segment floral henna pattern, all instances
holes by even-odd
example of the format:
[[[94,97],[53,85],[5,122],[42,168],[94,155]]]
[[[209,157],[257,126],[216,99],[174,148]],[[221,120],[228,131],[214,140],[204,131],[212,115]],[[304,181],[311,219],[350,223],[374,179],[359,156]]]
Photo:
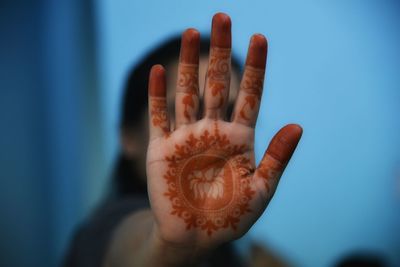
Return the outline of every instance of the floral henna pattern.
[[[211,48],[210,55],[210,59],[208,71],[208,76],[213,80],[225,80],[228,76],[230,72],[230,56],[231,50],[229,49],[217,48],[213,47],[215,48]]]
[[[241,107],[239,114],[241,118],[247,121],[250,121],[250,117],[248,113],[252,112],[256,106],[261,100],[261,94],[263,86],[264,77],[265,69],[259,69],[247,66],[241,84],[241,90],[247,93],[247,95],[244,100],[244,102]]]
[[[166,98],[160,98],[152,97],[150,98],[151,112],[151,121],[153,125],[153,126],[158,127],[162,129],[164,133],[168,133],[167,120],[167,119]]]
[[[172,206],[171,214],[183,219],[187,229],[198,228],[202,229],[210,236],[217,230],[229,228],[236,230],[242,214],[251,212],[249,203],[255,192],[250,185],[250,179],[253,168],[248,158],[242,155],[247,151],[247,145],[232,145],[225,134],[220,134],[216,122],[212,133],[206,130],[199,136],[189,135],[184,144],[175,146],[175,150],[173,154],[165,158],[168,163],[168,169],[164,177],[169,188],[165,194],[171,202]]]
[[[208,81],[208,85],[211,91],[213,97],[219,97],[218,103],[215,108],[220,108],[223,104],[226,97],[228,85],[227,82],[229,82],[230,66],[230,56],[231,50],[229,49],[217,48],[213,47],[210,52],[210,58],[209,65],[207,73]]]
[[[218,104],[216,107],[217,108],[223,107],[222,106],[224,101],[224,97],[223,93],[226,87],[227,86],[223,83],[217,82],[213,82],[215,83],[211,83],[210,88],[211,88],[212,96],[215,97],[218,95],[220,96]]]
[[[190,117],[188,109],[190,108],[195,109],[195,100],[193,99],[198,93],[198,65],[192,64],[188,64],[180,63],[179,70],[178,80],[177,85],[177,92],[185,93],[185,95],[182,99],[182,103],[184,106],[184,115],[186,119],[190,120]]]
[[[245,101],[242,106],[239,113],[241,118],[247,121],[250,121],[250,116],[246,115],[246,109],[247,105],[252,111],[255,108],[257,99],[254,95],[249,95],[245,97]]]
[[[266,189],[268,194],[270,194],[274,184],[275,184],[277,180],[281,177],[283,168],[282,164],[277,160],[271,156],[267,154],[260,164],[260,165],[257,171],[258,171],[259,176],[264,180]]]

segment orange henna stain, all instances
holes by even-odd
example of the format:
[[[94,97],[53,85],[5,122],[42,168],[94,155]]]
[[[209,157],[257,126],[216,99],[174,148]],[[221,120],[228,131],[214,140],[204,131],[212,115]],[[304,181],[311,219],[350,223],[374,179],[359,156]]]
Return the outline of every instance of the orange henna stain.
[[[283,171],[290,159],[301,137],[302,133],[302,129],[299,125],[295,124],[289,124],[284,127],[278,131],[278,132],[272,139],[262,160],[260,165],[257,170],[257,172],[265,181],[266,187],[269,192],[271,189],[271,183],[269,182],[279,179]]]
[[[164,133],[168,133],[167,120],[167,119],[166,98],[158,98],[152,97],[150,98],[151,112],[151,119],[153,126],[158,127],[162,129]]]
[[[267,154],[260,164],[260,165],[257,171],[258,171],[259,176],[264,179],[266,189],[268,194],[271,192],[272,187],[274,182],[278,179],[279,179],[282,174],[284,167],[282,164],[271,156]]]
[[[213,16],[212,22],[211,37],[211,47],[231,48],[231,20],[229,16],[223,13],[218,13]]]
[[[228,78],[230,71],[230,56],[231,50],[229,49],[215,48],[211,48],[208,72],[207,73],[209,78],[213,80],[225,80]]]
[[[283,164],[287,164],[295,149],[302,135],[302,129],[299,125],[295,124],[288,124],[278,131],[278,132],[272,139],[267,149],[266,153],[274,158]]]
[[[255,107],[257,99],[256,98],[254,95],[249,95],[245,97],[245,101],[242,106],[239,113],[242,118],[247,121],[250,121],[250,119],[246,114],[245,110],[246,106],[249,106],[252,111]]]
[[[216,82],[212,83],[211,83],[210,87],[211,87],[212,96],[216,96],[219,95],[220,97],[218,104],[216,108],[218,108],[222,107],[224,100],[223,93],[225,89],[226,86],[222,83]]]
[[[229,83],[230,67],[230,49],[211,48],[210,56],[209,65],[207,73],[208,81],[208,85],[211,90],[212,97],[219,97],[218,104],[216,108],[220,108],[223,104],[225,95],[227,92],[227,88]]]
[[[249,159],[243,155],[247,149],[247,145],[232,145],[225,134],[220,133],[216,122],[212,134],[207,129],[199,136],[190,134],[183,144],[176,144],[174,153],[166,157],[168,164],[168,169],[164,176],[167,182],[168,188],[164,195],[171,201],[172,207],[171,214],[183,219],[186,225],[186,229],[199,228],[205,231],[209,237],[216,231],[227,228],[236,229],[242,215],[251,211],[249,203],[255,193],[250,186],[250,179],[253,168]]]
[[[189,27],[182,35],[181,43],[180,56],[180,60],[178,60],[182,63],[195,64],[197,65],[199,62],[200,40],[200,34],[196,29],[190,28]]]
[[[165,70],[162,65],[155,65],[151,68],[148,87],[149,89],[149,95],[155,97],[165,97],[166,95],[166,79]]]
[[[189,94],[185,96],[184,96],[182,100],[182,102],[184,106],[184,115],[187,120],[190,120],[190,115],[188,111],[188,109],[189,107],[194,108],[194,103],[193,96]]]
[[[266,61],[268,46],[266,38],[261,34],[254,34],[251,39],[249,46],[248,53],[246,60],[246,66],[251,66],[255,68],[264,69],[266,64]]]
[[[186,94],[182,99],[182,103],[184,106],[184,115],[186,119],[190,120],[190,116],[188,110],[190,106],[193,110],[195,108],[195,104],[194,97],[198,95],[198,65],[192,64],[188,64],[180,63],[179,70],[178,87],[177,91],[182,92]]]
[[[253,111],[256,106],[257,102],[261,101],[262,90],[263,86],[264,77],[265,69],[258,69],[248,66],[247,65],[241,84],[241,89],[248,94],[245,98],[242,106],[241,106],[239,114],[241,118],[247,121],[251,121],[248,115],[246,115],[246,107],[249,107]]]

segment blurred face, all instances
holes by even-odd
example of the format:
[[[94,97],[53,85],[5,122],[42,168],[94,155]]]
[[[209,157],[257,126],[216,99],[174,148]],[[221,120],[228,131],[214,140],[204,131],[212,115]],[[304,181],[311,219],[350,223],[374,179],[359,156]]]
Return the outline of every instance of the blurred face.
[[[124,129],[121,138],[121,143],[124,153],[130,158],[135,159],[133,168],[138,172],[139,177],[134,177],[131,179],[146,179],[146,154],[148,142],[149,129],[148,128],[148,111],[147,109],[143,111],[141,123],[142,127],[138,128]],[[171,124],[171,129],[174,129],[175,119],[174,111],[175,109],[175,97],[176,83],[178,72],[178,59],[164,66],[166,70],[167,82],[167,98],[169,113]],[[231,83],[230,87],[228,111],[232,111],[233,107],[239,87],[240,82],[238,70],[232,69],[231,76]],[[205,79],[208,63],[208,56],[204,55],[201,55],[199,61],[199,78],[200,102],[204,92]]]

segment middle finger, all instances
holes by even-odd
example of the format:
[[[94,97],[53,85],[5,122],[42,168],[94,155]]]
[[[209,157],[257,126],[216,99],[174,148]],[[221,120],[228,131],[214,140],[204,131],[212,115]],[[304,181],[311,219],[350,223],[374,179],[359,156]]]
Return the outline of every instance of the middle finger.
[[[204,93],[204,114],[206,118],[219,119],[223,118],[226,111],[228,101],[230,81],[231,57],[231,21],[229,16],[223,13],[219,13],[213,16],[211,35],[210,53]]]

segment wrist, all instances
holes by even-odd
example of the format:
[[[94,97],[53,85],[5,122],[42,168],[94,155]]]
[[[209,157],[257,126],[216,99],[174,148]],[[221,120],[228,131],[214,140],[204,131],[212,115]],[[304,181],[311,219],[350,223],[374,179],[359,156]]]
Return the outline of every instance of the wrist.
[[[168,267],[193,266],[197,266],[202,259],[209,253],[208,249],[201,248],[195,245],[189,244],[182,244],[173,242],[166,240],[162,237],[160,230],[155,223],[150,234],[149,242],[154,254],[154,259],[158,262],[162,261],[162,266]]]

